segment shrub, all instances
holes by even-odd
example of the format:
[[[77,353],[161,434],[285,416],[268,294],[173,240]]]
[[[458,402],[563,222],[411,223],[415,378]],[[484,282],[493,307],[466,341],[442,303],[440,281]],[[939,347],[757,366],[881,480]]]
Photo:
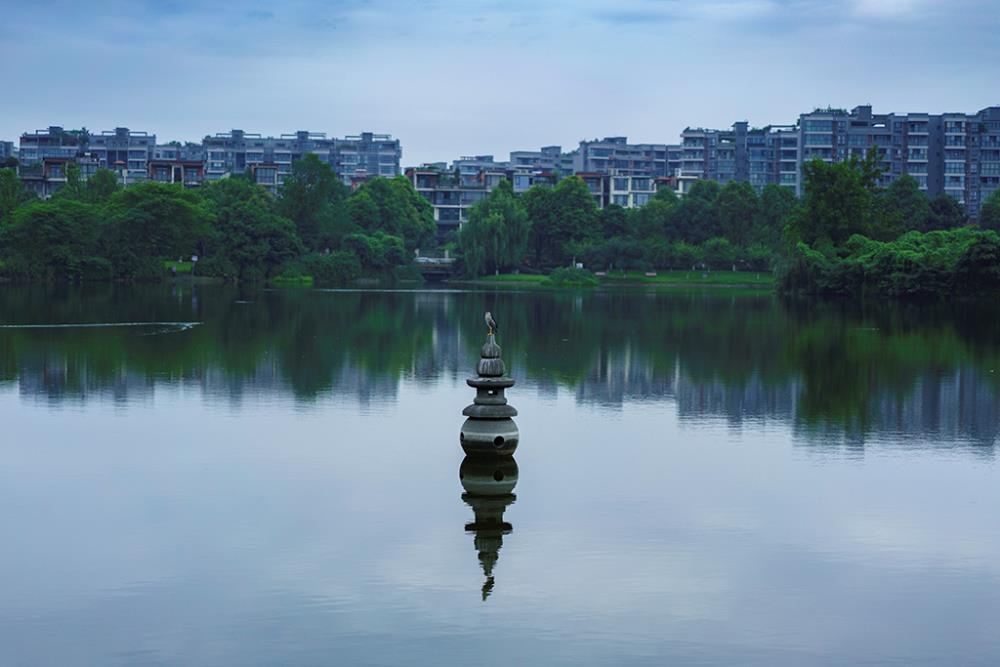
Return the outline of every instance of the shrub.
[[[554,270],[549,274],[548,279],[549,283],[556,286],[577,287],[589,287],[598,285],[599,281],[595,275],[588,270],[575,268],[559,268]]]
[[[360,278],[362,273],[361,264],[356,255],[347,251],[334,251],[327,254],[319,253],[308,254],[285,264],[278,277],[286,281],[308,276],[313,278],[316,283],[335,285],[344,285],[349,284]]]

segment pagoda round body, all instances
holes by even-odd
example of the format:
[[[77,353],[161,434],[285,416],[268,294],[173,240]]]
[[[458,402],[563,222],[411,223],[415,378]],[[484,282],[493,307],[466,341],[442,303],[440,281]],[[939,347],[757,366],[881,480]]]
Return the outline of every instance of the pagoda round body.
[[[519,431],[513,419],[508,418],[488,420],[484,419],[468,418],[463,425],[460,434],[460,441],[463,449],[468,456],[508,456],[513,454],[516,449],[519,438]]]
[[[477,390],[474,402],[462,411],[468,418],[461,428],[460,443],[468,456],[508,456],[514,453],[519,439],[519,432],[512,418],[517,415],[517,410],[506,402],[505,390],[515,385],[514,379],[504,376],[505,367],[501,357],[501,347],[495,343],[495,336],[491,332],[481,350],[481,358],[477,365],[478,376],[467,379],[467,384]]]

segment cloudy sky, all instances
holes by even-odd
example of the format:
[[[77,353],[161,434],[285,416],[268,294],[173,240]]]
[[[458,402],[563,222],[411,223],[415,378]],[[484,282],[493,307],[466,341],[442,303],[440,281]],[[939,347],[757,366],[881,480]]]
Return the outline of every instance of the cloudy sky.
[[[340,136],[368,130],[393,134],[403,140],[404,164],[451,159],[461,154],[496,154],[554,144],[572,147],[583,138],[623,134],[637,141],[673,142],[685,126],[725,127],[744,118],[756,125],[793,122],[799,112],[826,105],[849,108],[865,102],[885,111],[974,111],[1000,102],[1000,4],[993,0],[709,0],[702,2],[673,0],[301,0],[257,2],[170,0],[50,1],[0,0],[0,138],[15,139],[22,131],[54,125],[102,130],[121,125],[155,132],[160,140],[198,140],[205,134],[237,128],[271,134],[307,129]]]

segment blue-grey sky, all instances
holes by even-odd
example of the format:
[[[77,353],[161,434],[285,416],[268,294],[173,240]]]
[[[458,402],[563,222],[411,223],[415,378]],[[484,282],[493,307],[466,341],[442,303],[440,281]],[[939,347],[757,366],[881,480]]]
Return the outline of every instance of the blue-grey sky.
[[[199,140],[203,135],[235,128],[271,134],[307,129],[340,136],[367,130],[391,133],[403,140],[404,164],[451,159],[461,154],[496,154],[554,144],[573,148],[580,139],[622,134],[635,141],[674,142],[684,126],[728,127],[735,119],[758,125],[793,122],[799,112],[826,105],[847,107],[869,102],[879,111],[973,111],[1000,102],[1000,4],[993,0],[713,0],[698,2],[675,0],[315,0],[272,1],[114,0],[102,1],[0,0],[0,138],[15,139],[22,131],[54,125],[100,130],[123,126],[155,132],[160,140]]]

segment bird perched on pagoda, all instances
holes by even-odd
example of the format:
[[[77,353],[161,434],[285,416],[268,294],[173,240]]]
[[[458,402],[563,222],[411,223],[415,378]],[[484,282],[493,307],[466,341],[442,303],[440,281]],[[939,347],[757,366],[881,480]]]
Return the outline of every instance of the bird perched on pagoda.
[[[493,334],[494,332],[498,332],[498,326],[491,312],[487,311],[484,318],[489,330],[489,334]]]

